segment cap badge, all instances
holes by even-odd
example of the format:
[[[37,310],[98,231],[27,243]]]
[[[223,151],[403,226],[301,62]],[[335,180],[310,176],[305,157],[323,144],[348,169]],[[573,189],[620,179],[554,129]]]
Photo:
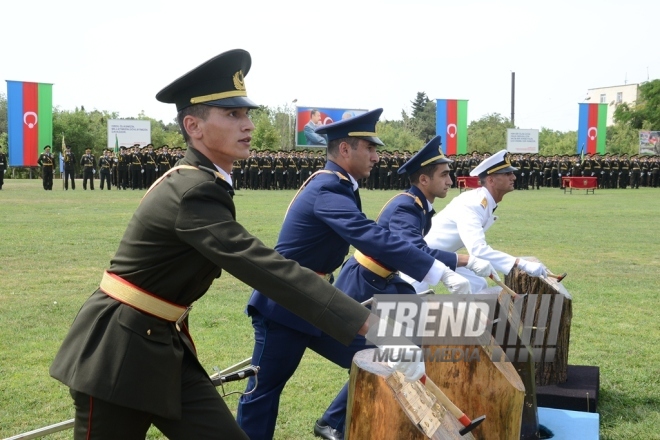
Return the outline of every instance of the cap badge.
[[[244,82],[244,76],[242,70],[237,71],[233,76],[233,83],[236,90],[246,90],[246,88]]]

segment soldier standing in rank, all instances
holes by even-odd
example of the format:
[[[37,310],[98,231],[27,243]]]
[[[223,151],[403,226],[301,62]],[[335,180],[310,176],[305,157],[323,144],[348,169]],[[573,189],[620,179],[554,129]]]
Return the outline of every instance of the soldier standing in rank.
[[[241,185],[243,170],[243,166],[244,160],[234,160],[232,167],[232,182],[234,190],[241,190]]]
[[[540,190],[540,186],[542,178],[542,165],[537,154],[536,154],[531,157],[530,162],[531,167],[530,176],[530,183],[532,190],[535,186],[537,190]]]
[[[599,188],[603,189],[610,188],[611,168],[611,162],[609,154],[605,154],[604,158],[601,162],[601,181]]]
[[[295,152],[291,152],[286,160],[287,178],[286,177],[287,185],[287,189],[294,189],[298,187],[297,183],[298,169],[298,161]]]
[[[659,180],[660,174],[660,162],[657,156],[653,156],[650,160],[649,167],[650,173],[649,182],[649,186],[654,188],[658,187]]]
[[[629,183],[630,177],[629,171],[630,169],[630,162],[628,159],[627,154],[623,154],[619,162],[620,167],[619,184],[619,188],[626,189]]]
[[[128,155],[126,151],[126,147],[122,146],[120,149],[120,153],[117,159],[117,188],[127,189],[129,184],[129,176],[128,169],[130,161],[130,155]]]
[[[107,182],[107,189],[111,191],[111,173],[112,161],[109,155],[110,150],[107,149],[103,151],[103,156],[99,160],[98,164],[100,177],[100,189],[103,190],[104,188],[104,181]]]
[[[390,168],[388,153],[384,151],[379,154],[379,160],[375,166],[378,168],[378,186],[380,190],[384,190],[389,189],[388,183],[389,177],[389,166]]]
[[[90,190],[94,190],[94,176],[96,172],[96,163],[94,155],[91,152],[91,148],[86,148],[85,153],[82,157],[80,163],[83,170],[83,189],[86,190],[87,188],[87,182],[89,179],[90,185]]]
[[[273,162],[270,150],[266,150],[263,154],[261,162],[262,179],[262,188],[267,190],[271,189],[272,182],[272,178],[274,173],[273,166]]]
[[[144,172],[141,158],[140,149],[139,145],[135,145],[131,156],[130,171],[131,189],[134,190],[138,189],[142,189],[142,175]]]
[[[285,161],[286,161],[284,157],[283,152],[279,151],[274,159],[275,180],[273,184],[273,189],[278,190],[284,190],[284,180],[286,168],[285,167]]]
[[[43,153],[38,157],[38,163],[41,167],[42,171],[43,186],[44,190],[52,190],[53,182],[53,175],[54,163],[53,156],[51,153],[51,148],[49,145],[45,145]]]
[[[144,174],[144,188],[148,188],[152,185],[155,180],[157,167],[156,164],[156,156],[153,150],[153,145],[151,144],[146,145],[147,151],[143,156]]]
[[[528,190],[529,188],[530,177],[531,169],[531,163],[529,154],[524,154],[526,155],[521,155],[520,161],[521,171],[520,173],[521,179],[519,186],[524,190]]]
[[[650,185],[648,183],[650,171],[650,165],[646,156],[642,156],[640,163],[641,172],[640,175],[640,183],[642,187],[646,187]]]
[[[632,155],[630,163],[631,184],[631,188],[638,189],[640,184],[641,174],[641,165],[638,158],[638,155]]]
[[[251,150],[250,156],[246,161],[246,168],[249,175],[249,183],[248,185],[249,189],[255,190],[259,187],[258,183],[260,167],[260,161],[257,155],[256,150]]]
[[[157,173],[159,177],[166,173],[172,166],[171,160],[171,156],[168,150],[169,146],[164,144],[161,148],[161,153],[157,157],[157,161],[158,173]]]
[[[0,149],[0,190],[1,190],[4,183],[4,174],[6,173],[7,167],[7,157],[4,152]]]
[[[593,177],[597,177],[597,183],[599,188],[602,180],[602,160],[598,153],[595,153],[592,157],[592,167]]]
[[[393,151],[393,155],[390,160],[390,177],[389,182],[390,188],[396,190],[400,190],[400,177],[401,177],[398,173],[399,168],[401,167],[402,163],[399,156],[399,150]]]
[[[563,178],[567,176],[569,172],[571,166],[567,155],[563,155],[559,161],[558,164],[558,175],[560,186],[563,190],[564,185],[563,180]]]
[[[619,159],[618,155],[612,155],[610,163],[611,168],[610,179],[610,188],[614,189],[618,188],[618,184],[620,168]]]
[[[64,162],[64,184],[65,190],[68,190],[68,185],[69,177],[71,180],[71,186],[72,190],[75,190],[75,171],[76,159],[74,154],[71,150],[71,146],[66,144],[65,151],[63,160]]]

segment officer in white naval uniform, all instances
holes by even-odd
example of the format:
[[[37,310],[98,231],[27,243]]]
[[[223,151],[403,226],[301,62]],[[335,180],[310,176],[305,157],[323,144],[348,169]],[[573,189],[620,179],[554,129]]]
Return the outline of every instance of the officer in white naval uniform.
[[[496,270],[507,274],[516,266],[531,276],[546,277],[548,272],[543,264],[524,260],[494,249],[486,243],[485,233],[497,219],[494,213],[503,196],[514,189],[515,174],[516,168],[511,166],[509,155],[506,150],[502,150],[483,160],[469,175],[479,177],[482,186],[477,189],[465,192],[455,198],[440,212],[433,218],[431,228],[425,239],[429,247],[452,252],[465,248],[470,255],[489,261]],[[469,280],[472,292],[477,293],[487,287],[487,282],[470,271],[463,268],[457,268],[456,272]],[[428,285],[414,281],[410,278],[404,278],[413,284],[418,292],[428,289]]]

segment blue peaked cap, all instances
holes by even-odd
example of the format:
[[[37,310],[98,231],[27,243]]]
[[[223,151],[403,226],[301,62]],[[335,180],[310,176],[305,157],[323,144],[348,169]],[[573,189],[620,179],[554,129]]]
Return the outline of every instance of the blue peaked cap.
[[[384,109],[378,108],[360,115],[321,126],[315,129],[315,133],[327,135],[328,141],[350,137],[356,137],[381,146],[385,144],[377,137],[376,130],[376,125]]]
[[[441,144],[441,136],[436,136],[414,155],[402,166],[398,170],[399,174],[407,173],[408,175],[412,175],[424,166],[432,164],[453,163],[453,161],[449,159],[443,154]]]

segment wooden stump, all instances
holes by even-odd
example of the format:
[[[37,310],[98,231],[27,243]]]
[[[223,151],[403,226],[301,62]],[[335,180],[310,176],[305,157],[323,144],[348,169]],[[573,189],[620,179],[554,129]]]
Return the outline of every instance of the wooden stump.
[[[533,310],[534,314],[530,340],[534,351],[541,354],[545,360],[552,359],[552,361],[544,362],[537,362],[535,367],[536,373],[535,379],[536,385],[541,386],[559,384],[566,382],[567,377],[570,331],[572,316],[572,297],[561,283],[552,278],[531,277],[515,268],[505,279],[505,283],[513,290],[520,294],[528,294],[549,295],[549,300],[543,301],[538,299],[533,309],[527,310],[527,297],[523,303],[521,317],[524,323],[530,321],[525,317]],[[560,318],[556,344],[548,340],[549,333],[545,327],[552,321],[553,311],[558,312],[558,307],[555,307],[555,302],[562,300]],[[542,303],[548,307],[547,321],[540,311]],[[522,257],[527,260],[539,262],[535,257]],[[539,316],[548,323],[538,323]],[[550,356],[553,353],[549,350],[554,350],[554,356]]]
[[[461,436],[458,431],[463,427],[453,415],[437,402],[436,398],[419,381],[406,383],[401,374],[395,372],[385,364],[374,362],[374,348],[357,352],[353,360],[350,377],[345,438],[349,440],[420,440],[429,438],[434,440],[447,439],[474,439],[471,433]]]
[[[467,416],[473,418],[486,414],[486,420],[472,432],[476,439],[511,440],[520,440],[523,407],[525,398],[525,387],[513,365],[502,357],[499,362],[492,362],[493,349],[496,345],[492,337],[488,335],[488,342],[479,346],[454,346],[446,348],[457,348],[472,353],[478,349],[479,359],[468,362],[430,362],[427,358],[426,365],[426,373]],[[438,346],[424,346],[425,349],[435,350],[445,348]]]

